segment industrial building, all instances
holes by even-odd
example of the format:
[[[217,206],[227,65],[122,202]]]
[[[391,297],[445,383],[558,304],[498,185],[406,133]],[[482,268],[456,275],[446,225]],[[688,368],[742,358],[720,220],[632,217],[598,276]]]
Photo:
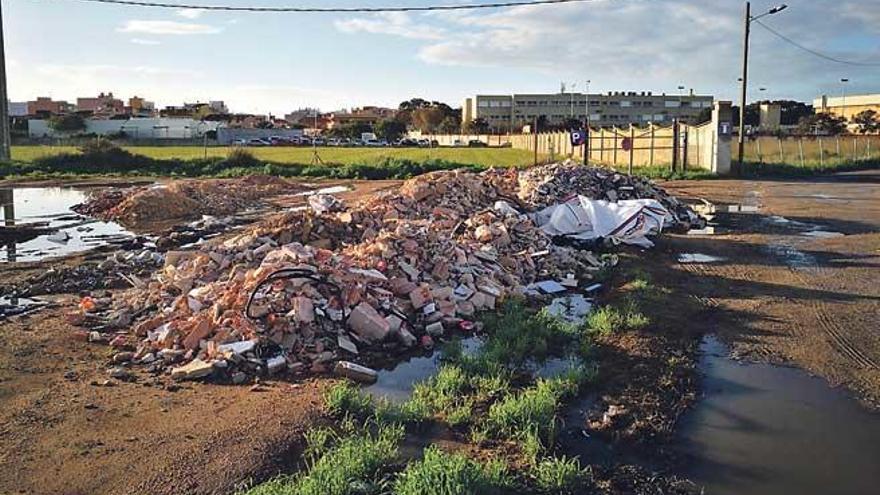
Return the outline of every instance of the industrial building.
[[[838,97],[830,97],[826,95],[822,95],[813,101],[813,107],[817,113],[828,113],[844,117],[848,122],[854,116],[866,110],[873,110],[880,115],[880,94],[866,94],[864,95],[845,95]]]
[[[668,124],[676,118],[687,121],[694,121],[703,110],[712,108],[714,98],[710,96],[689,94],[676,95],[656,94],[649,92],[609,92],[605,94],[590,94],[588,99],[583,93],[489,95],[479,95],[465,99],[462,108],[462,121],[466,124],[476,119],[484,119],[493,132],[507,132],[516,131],[542,117],[550,124],[562,124],[571,119],[584,120],[589,107],[591,125],[600,127],[621,126],[632,124],[644,125],[649,123]]]

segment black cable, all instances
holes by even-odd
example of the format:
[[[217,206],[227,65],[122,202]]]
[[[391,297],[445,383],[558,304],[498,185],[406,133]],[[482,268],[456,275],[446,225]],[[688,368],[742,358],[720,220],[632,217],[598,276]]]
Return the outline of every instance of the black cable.
[[[855,66],[874,67],[880,67],[880,62],[860,62],[844,60],[833,57],[822,53],[807,47],[782,34],[766,25],[758,20],[753,20],[753,22],[759,25],[772,34],[786,42],[806,52],[823,59],[837,63]]]
[[[460,10],[493,9],[523,6],[594,2],[599,0],[527,0],[451,5],[416,6],[408,7],[270,7],[256,7],[220,5],[202,5],[180,4],[132,0],[77,0],[84,2],[122,5],[127,6],[165,8],[174,9],[192,9],[212,11],[277,12],[304,13],[365,13],[398,12],[445,11]]]
[[[338,285],[328,280],[324,276],[307,269],[289,268],[283,268],[275,271],[271,273],[252,290],[248,298],[244,313],[247,318],[252,319],[257,319],[251,314],[250,310],[256,296],[263,287],[276,281],[281,280],[301,278],[307,279],[312,281],[319,285],[324,285],[330,287],[336,296],[341,298],[342,292]],[[342,321],[346,320],[344,304],[342,310]]]

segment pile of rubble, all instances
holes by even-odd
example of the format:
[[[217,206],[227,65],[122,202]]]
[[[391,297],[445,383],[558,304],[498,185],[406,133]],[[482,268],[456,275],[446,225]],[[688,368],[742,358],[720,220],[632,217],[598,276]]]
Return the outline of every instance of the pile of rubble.
[[[581,189],[583,181],[558,177],[580,167],[569,165],[551,165],[520,173],[514,170],[492,170],[478,174],[461,171],[437,172],[411,179],[394,192],[380,193],[353,207],[294,211],[268,219],[230,238],[208,242],[191,251],[168,251],[163,268],[141,286],[109,300],[93,301],[70,316],[74,322],[94,328],[81,336],[91,341],[106,342],[119,349],[115,363],[139,363],[178,379],[212,378],[240,384],[257,376],[285,371],[322,373],[333,369],[348,376],[371,378],[371,371],[344,360],[368,363],[419,346],[430,348],[438,337],[473,330],[475,313],[493,309],[502,297],[558,292],[559,287],[576,288],[617,258],[554,244],[524,213],[558,197],[594,191]],[[643,186],[632,194],[666,194],[651,186]],[[606,174],[599,169],[585,169],[587,174]],[[564,177],[583,177],[576,172]]]
[[[124,189],[108,189],[96,194],[85,203],[72,208],[76,212],[106,220],[116,221],[130,227],[137,227],[146,223],[194,218],[207,214],[214,215],[225,215],[258,205],[268,196],[301,191],[302,187],[280,178],[267,176],[251,176],[243,178],[198,180],[194,179],[179,180],[164,184]]]

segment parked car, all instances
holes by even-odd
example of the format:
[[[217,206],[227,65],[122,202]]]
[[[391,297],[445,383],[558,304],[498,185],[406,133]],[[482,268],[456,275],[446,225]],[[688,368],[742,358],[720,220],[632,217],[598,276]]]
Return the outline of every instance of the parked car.
[[[488,147],[487,143],[484,142],[480,140],[470,140],[468,143],[468,147]]]
[[[396,142],[396,146],[407,147],[418,146],[418,142],[416,140],[408,138],[402,138]]]
[[[247,141],[247,146],[269,146],[272,144],[268,139],[258,138],[252,138]]]
[[[382,146],[379,140],[371,139],[368,140],[364,142],[365,146],[370,147],[378,147]]]
[[[453,147],[460,147],[464,146],[464,142],[463,141],[459,139],[455,139],[452,144]]]
[[[431,142],[429,140],[425,139],[420,139],[417,141],[417,145],[420,147],[424,147],[426,148],[431,146]]]
[[[268,139],[271,145],[276,146],[281,146],[290,145],[291,141],[289,138],[281,136],[270,136]]]
[[[326,144],[326,140],[323,138],[315,138],[312,144],[315,146],[325,146]]]

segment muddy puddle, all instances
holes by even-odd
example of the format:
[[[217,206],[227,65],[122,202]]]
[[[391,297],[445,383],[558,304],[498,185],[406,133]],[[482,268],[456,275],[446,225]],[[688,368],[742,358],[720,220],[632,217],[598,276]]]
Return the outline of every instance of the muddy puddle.
[[[705,488],[705,493],[714,494],[760,495],[789,493],[806,494],[876,494],[880,483],[880,415],[869,412],[840,390],[831,388],[823,381],[796,369],[763,364],[743,364],[729,358],[726,347],[712,336],[703,341],[701,363],[704,397],[679,423],[680,446],[685,459],[682,474]]]
[[[116,223],[97,221],[72,212],[71,207],[85,201],[89,193],[87,189],[54,187],[14,187],[0,189],[0,202],[3,216],[0,225],[0,263],[9,262],[34,261],[81,252],[100,246],[130,238],[132,234]]]
[[[363,389],[375,397],[384,397],[394,402],[402,402],[408,399],[412,393],[414,385],[436,374],[440,366],[443,354],[441,350],[437,350],[428,356],[417,356],[388,368],[378,370],[378,378],[375,383]],[[462,351],[466,355],[470,355],[478,351],[483,342],[477,336],[461,340]]]

